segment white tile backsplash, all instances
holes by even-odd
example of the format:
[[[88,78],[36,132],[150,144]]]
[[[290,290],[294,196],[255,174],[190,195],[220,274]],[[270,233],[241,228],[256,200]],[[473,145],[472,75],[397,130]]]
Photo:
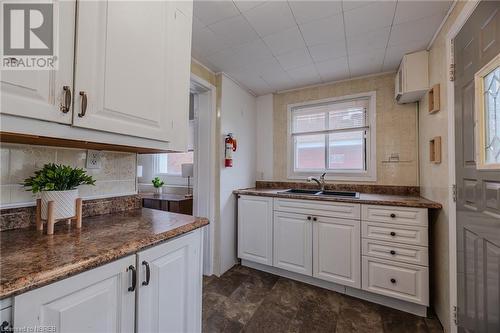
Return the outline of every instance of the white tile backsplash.
[[[79,149],[12,144],[2,144],[0,151],[1,162],[0,167],[0,207],[20,206],[24,204],[29,205],[33,204],[35,198],[30,192],[25,190],[20,184],[24,179],[32,175],[46,163],[52,162],[85,169],[86,159],[86,150]],[[136,175],[137,155],[133,153],[114,152],[102,151],[102,165],[100,169],[87,170],[89,175],[96,179],[96,186],[83,185],[79,187],[81,198],[93,198],[137,193],[136,182]]]

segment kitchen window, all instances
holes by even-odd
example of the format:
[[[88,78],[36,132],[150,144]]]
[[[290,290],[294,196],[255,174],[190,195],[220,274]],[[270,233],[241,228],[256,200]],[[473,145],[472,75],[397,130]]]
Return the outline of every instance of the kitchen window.
[[[292,105],[288,105],[289,131],[289,139],[288,150],[289,154],[288,177],[294,179],[300,179],[325,172],[329,180],[376,180],[375,151],[375,92]]]

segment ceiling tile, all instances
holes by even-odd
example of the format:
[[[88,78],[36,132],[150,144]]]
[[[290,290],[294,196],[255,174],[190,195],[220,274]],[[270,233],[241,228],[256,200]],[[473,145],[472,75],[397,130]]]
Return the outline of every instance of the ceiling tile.
[[[261,37],[270,35],[286,29],[296,25],[293,15],[286,1],[270,1],[242,13]]]
[[[416,20],[396,25],[392,27],[391,33],[389,41],[389,46],[401,45],[402,44],[407,44],[411,42],[424,42],[429,43],[436,31],[442,21],[444,15],[439,14],[430,17],[426,17]]]
[[[293,28],[274,34],[268,36],[263,39],[264,41],[275,55],[277,55],[292,51],[292,50],[301,48],[305,47],[303,39],[298,28],[294,26]]]
[[[206,25],[208,25],[224,19],[239,15],[240,14],[238,10],[232,1],[203,1],[194,1],[193,7],[194,15],[202,22]]]
[[[219,51],[223,49],[228,47],[222,39],[217,37],[214,32],[207,28],[203,28],[199,29],[193,28],[192,40],[192,44],[193,48],[197,49],[200,53],[204,55],[208,55]]]
[[[247,43],[237,46],[233,48],[236,57],[243,59],[249,63],[256,63],[265,60],[270,60],[274,57],[271,51],[267,46],[261,39],[258,39]]]
[[[288,1],[291,8],[295,18],[298,23],[304,23],[315,20],[328,17],[341,12],[342,10],[341,1]]]
[[[318,44],[326,44],[331,43],[337,40],[345,39],[344,32],[344,28],[342,14],[338,14],[322,19],[314,21],[304,24],[300,25],[300,29],[307,45],[310,46]]]
[[[277,56],[278,61],[285,70],[287,70],[312,64],[312,60],[308,50],[305,48],[297,49],[287,53]]]
[[[373,50],[380,49],[385,49],[387,45],[389,37],[390,31],[390,26],[385,28],[379,29],[361,34],[353,35],[347,37],[347,42],[348,54],[355,54],[369,52]]]
[[[366,1],[348,0],[342,0],[342,6],[344,11],[348,11],[353,9],[363,7],[369,5],[373,3],[373,1]]]
[[[394,15],[394,11],[396,6],[396,1],[377,1],[369,5],[360,7],[344,12],[346,32],[347,37],[365,32],[371,31],[380,28],[391,26]]]
[[[314,65],[310,65],[302,67],[296,68],[288,71],[288,73],[295,83],[297,87],[308,85],[317,84],[322,83],[321,78],[318,73]]]
[[[225,43],[231,46],[234,46],[242,44],[258,39],[259,37],[245,19],[241,15],[232,18],[226,19],[210,25],[207,27],[211,30],[220,38],[225,41]]]
[[[315,65],[318,72],[324,82],[334,81],[349,78],[349,70],[348,66],[347,57],[343,57],[345,58],[341,58],[320,62],[316,63]]]
[[[453,1],[442,1],[436,0],[434,1],[399,1],[396,8],[396,12],[393,24],[398,24],[418,19],[429,16],[440,14],[444,16],[450,7]]]
[[[234,51],[231,49],[225,49],[205,57],[204,59],[214,66],[216,67],[213,68],[216,72],[225,70],[227,68],[236,68],[241,65],[238,61],[238,59],[235,55]]]
[[[345,40],[342,39],[334,43],[323,44],[319,44],[309,47],[309,50],[314,62],[320,62],[328,60],[337,58],[346,57],[347,55],[345,44]]]
[[[261,74],[262,79],[275,91],[278,90],[288,89],[294,85],[292,78],[281,68],[277,69],[277,68],[271,72]]]
[[[238,9],[242,12],[246,11],[262,4],[266,2],[264,1],[258,1],[250,0],[252,1],[240,0],[233,0],[234,4],[238,7]]]
[[[383,62],[385,53],[385,50],[379,50],[371,52],[354,55],[348,57],[350,73],[351,77],[356,77],[366,75],[373,74],[381,72]]]
[[[231,78],[235,80],[243,86],[249,89],[257,95],[262,95],[273,91],[272,87],[269,86],[260,76],[253,72],[237,71],[231,72],[231,71],[227,73]]]

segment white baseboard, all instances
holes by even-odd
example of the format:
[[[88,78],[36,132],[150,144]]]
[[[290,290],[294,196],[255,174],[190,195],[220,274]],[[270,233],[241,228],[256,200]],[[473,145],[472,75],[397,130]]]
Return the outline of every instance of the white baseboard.
[[[304,275],[278,268],[242,259],[241,261],[241,265],[298,281],[351,296],[382,305],[419,316],[426,317],[427,313],[427,307],[423,305],[408,302],[377,294],[363,290],[345,286]]]

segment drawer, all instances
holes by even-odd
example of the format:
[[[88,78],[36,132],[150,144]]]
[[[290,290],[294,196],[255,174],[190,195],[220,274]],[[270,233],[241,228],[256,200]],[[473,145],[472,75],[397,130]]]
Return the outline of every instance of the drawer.
[[[274,210],[286,212],[320,216],[333,217],[352,219],[360,219],[361,213],[361,205],[359,204],[336,202],[313,200],[304,200],[292,199],[274,198]]]
[[[394,242],[415,245],[428,246],[428,231],[426,227],[401,225],[386,223],[381,223],[362,221],[362,237],[370,239]]]
[[[428,224],[428,210],[424,208],[416,208],[400,207],[390,206],[368,205],[362,205],[362,220],[377,222],[385,222],[397,224],[401,224],[427,226]]]
[[[379,241],[367,239],[362,239],[362,255],[397,261],[407,263],[425,266],[428,266],[428,248],[426,247],[408,245],[391,242]]]
[[[362,256],[362,289],[375,293],[427,306],[429,305],[428,276],[428,268],[420,266],[400,263],[395,263],[390,261]]]

